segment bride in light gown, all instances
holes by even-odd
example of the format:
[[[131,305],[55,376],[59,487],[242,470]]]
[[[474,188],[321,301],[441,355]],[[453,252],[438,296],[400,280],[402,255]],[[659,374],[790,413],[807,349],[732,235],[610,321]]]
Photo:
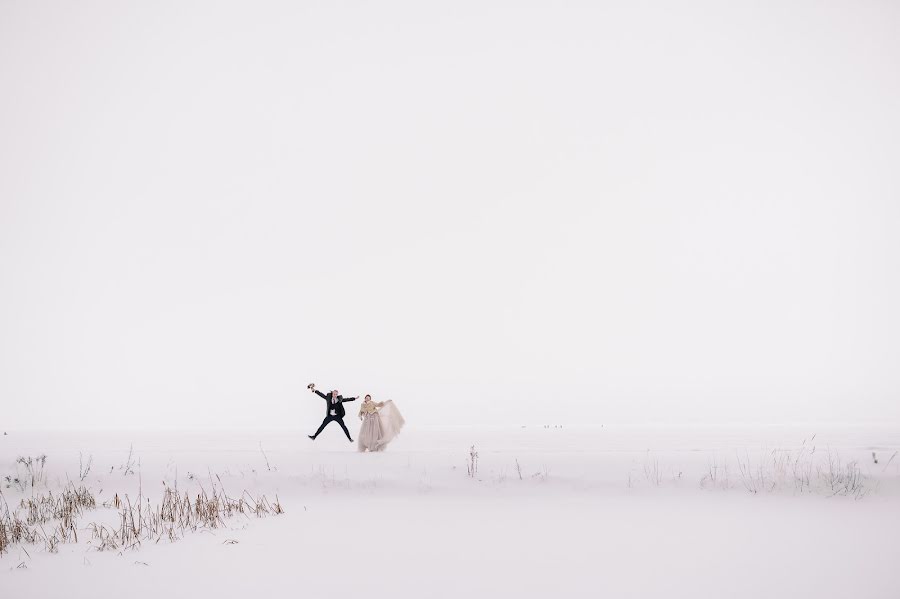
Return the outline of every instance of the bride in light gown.
[[[358,448],[360,452],[371,451],[383,451],[390,441],[398,435],[405,422],[401,414],[392,401],[380,402],[372,401],[371,395],[366,395],[364,400],[360,406],[359,415],[362,425],[358,435]]]

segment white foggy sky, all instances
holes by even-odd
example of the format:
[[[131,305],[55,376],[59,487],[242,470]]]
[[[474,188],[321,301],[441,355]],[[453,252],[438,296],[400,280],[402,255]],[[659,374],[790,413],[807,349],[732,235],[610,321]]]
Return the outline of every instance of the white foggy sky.
[[[32,2],[0,0],[0,427],[291,427],[314,430],[323,410],[304,385],[395,399],[411,423],[900,422],[900,3],[844,2]]]

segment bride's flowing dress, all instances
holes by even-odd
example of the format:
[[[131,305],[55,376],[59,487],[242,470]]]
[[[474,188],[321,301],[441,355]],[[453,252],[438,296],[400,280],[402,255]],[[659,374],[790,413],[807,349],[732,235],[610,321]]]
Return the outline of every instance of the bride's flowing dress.
[[[400,412],[393,401],[387,400],[378,412],[378,416],[381,424],[382,434],[382,445],[386,445],[397,436],[404,425],[405,421]]]
[[[394,403],[390,400],[382,403],[367,401],[360,406],[360,416],[363,421],[358,437],[358,448],[359,452],[370,451],[383,451],[388,444],[397,436],[404,425],[405,421]]]
[[[382,432],[381,423],[377,411],[362,414],[363,422],[357,438],[358,444],[358,449],[360,452],[369,451],[378,451],[382,450],[381,442],[382,436]]]

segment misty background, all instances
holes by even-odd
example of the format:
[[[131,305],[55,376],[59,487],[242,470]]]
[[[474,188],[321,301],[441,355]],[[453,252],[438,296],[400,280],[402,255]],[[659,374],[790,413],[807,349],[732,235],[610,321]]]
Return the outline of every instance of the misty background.
[[[396,400],[411,424],[900,422],[900,4],[885,2],[320,2],[0,2],[0,428],[316,428],[323,408],[305,385]]]

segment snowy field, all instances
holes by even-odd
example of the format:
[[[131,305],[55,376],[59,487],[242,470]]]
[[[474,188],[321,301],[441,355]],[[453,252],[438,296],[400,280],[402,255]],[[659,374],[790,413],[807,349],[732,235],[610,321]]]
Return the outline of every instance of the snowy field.
[[[886,428],[842,429],[601,428],[407,429],[385,454],[357,454],[333,424],[315,444],[303,432],[215,433],[112,433],[12,432],[0,438],[0,490],[12,513],[23,499],[83,484],[94,493],[98,505],[77,517],[78,541],[61,543],[52,554],[43,542],[10,545],[0,559],[0,597],[219,597],[553,597],[900,598],[900,455],[900,432]],[[222,487],[229,496],[276,496],[285,513],[261,517],[238,515],[225,519],[225,526],[188,532],[177,540],[144,540],[137,548],[100,550],[89,524],[104,523],[113,530],[121,520],[114,498],[160,502],[165,486],[176,486],[181,494]],[[34,487],[20,458],[47,456],[43,469],[33,462]],[[470,447],[477,452],[474,476]]]

